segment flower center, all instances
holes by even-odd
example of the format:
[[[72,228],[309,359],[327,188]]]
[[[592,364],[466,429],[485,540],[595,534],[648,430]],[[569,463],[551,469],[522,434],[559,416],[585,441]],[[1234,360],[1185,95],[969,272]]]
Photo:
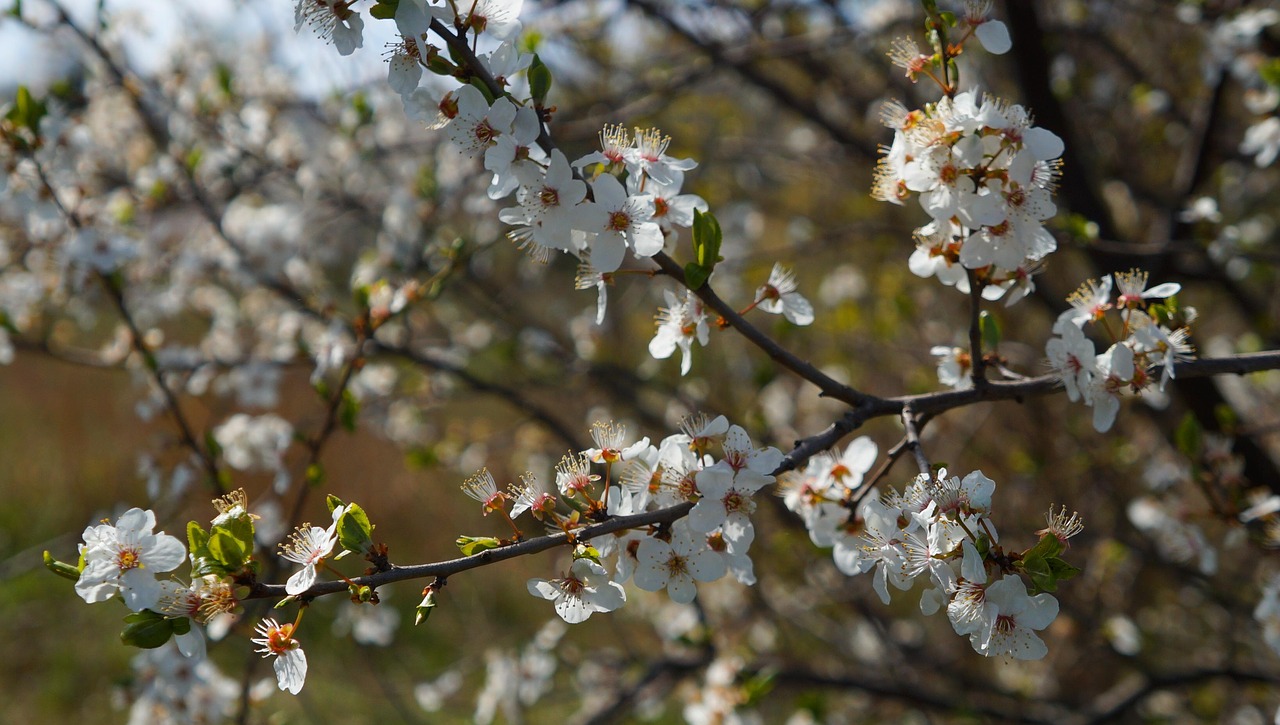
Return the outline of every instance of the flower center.
[[[609,214],[608,223],[608,228],[612,230],[621,232],[629,229],[631,222],[631,217],[625,210],[617,210]]]
[[[292,623],[287,623],[271,629],[267,632],[266,639],[266,645],[272,654],[279,655],[286,653],[292,649],[293,640],[291,636],[294,628]]]
[[[687,560],[686,558],[673,553],[667,561],[667,570],[671,576],[688,573]]]
[[[734,489],[729,491],[723,500],[727,514],[740,513],[738,512],[750,514],[753,509],[752,502],[750,498],[743,495]]]
[[[141,567],[142,564],[139,550],[134,548],[124,548],[119,551],[117,559],[119,570],[122,572]]]

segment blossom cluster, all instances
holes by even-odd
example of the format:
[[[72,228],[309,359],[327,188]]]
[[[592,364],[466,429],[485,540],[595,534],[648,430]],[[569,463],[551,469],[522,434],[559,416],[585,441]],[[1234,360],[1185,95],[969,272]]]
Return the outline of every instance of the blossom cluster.
[[[1048,648],[1035,632],[1044,629],[1056,618],[1059,603],[1047,592],[1074,571],[1058,557],[1069,538],[1083,529],[1078,517],[1050,511],[1039,544],[1018,557],[1004,551],[990,518],[995,482],[977,470],[962,477],[948,475],[946,469],[920,475],[901,492],[893,490],[881,495],[865,477],[878,453],[872,440],[862,436],[851,443],[840,456],[828,454],[815,457],[804,470],[784,477],[784,499],[787,507],[801,517],[815,546],[832,548],[835,566],[849,577],[871,572],[875,591],[886,605],[890,602],[890,586],[904,592],[920,581],[927,587],[920,600],[921,611],[928,616],[944,608],[957,635],[968,636],[974,651],[987,656],[1008,656],[1017,659],[1041,659]],[[1021,574],[1026,573],[1040,593],[1030,594]]]
[[[969,293],[971,272],[982,286],[984,299],[998,299],[1010,291],[1006,304],[1012,304],[1034,289],[1032,277],[1040,268],[1042,260],[1057,248],[1055,239],[1042,225],[1057,212],[1052,200],[1064,145],[1053,132],[1033,125],[1031,114],[1023,107],[969,90],[913,110],[898,102],[887,103],[882,110],[882,122],[896,133],[878,164],[871,194],[877,199],[901,205],[914,194],[933,221],[915,230],[916,248],[909,260],[910,269],[920,277],[936,276],[943,283]]]
[[[1059,316],[1053,327],[1054,335],[1045,346],[1051,368],[1061,379],[1070,401],[1082,401],[1093,408],[1093,427],[1099,432],[1110,430],[1119,408],[1119,399],[1125,392],[1140,393],[1154,385],[1150,369],[1159,365],[1162,370],[1158,386],[1161,391],[1175,373],[1175,362],[1191,358],[1194,350],[1189,341],[1189,326],[1196,316],[1194,308],[1178,308],[1175,296],[1181,289],[1177,283],[1166,283],[1147,289],[1148,274],[1138,269],[1105,277],[1099,282],[1090,279],[1068,298],[1070,307]],[[1103,353],[1097,353],[1094,341],[1083,332],[1086,325],[1097,325],[1114,341]],[[1118,325],[1109,320],[1107,314],[1111,310],[1119,311]]]
[[[480,24],[451,17],[448,7],[407,0],[398,4],[395,17],[403,42],[390,61],[389,82],[401,95],[407,115],[444,130],[463,155],[478,159],[492,176],[486,195],[495,201],[513,196],[516,204],[500,211],[499,219],[513,228],[507,236],[534,259],[545,263],[556,252],[571,254],[581,262],[575,286],[598,291],[597,324],[604,321],[608,286],[623,266],[629,251],[636,260],[649,259],[663,251],[678,229],[694,227],[696,216],[709,210],[705,199],[682,191],[685,173],[697,167],[697,161],[666,154],[671,138],[655,128],[627,128],[621,125],[606,126],[599,135],[600,148],[572,161],[542,139],[547,115],[536,96],[524,98],[510,91],[515,74],[524,73],[533,90],[534,55],[517,50],[516,26],[494,25],[492,16]],[[439,49],[425,42],[432,17],[499,42],[493,51],[475,56],[483,71],[508,93],[497,97],[477,84],[464,84],[443,92],[421,82],[423,66],[440,72]],[[682,351],[682,375],[690,371],[692,343],[707,345],[709,326],[702,304],[690,290],[681,298],[666,291],[667,306],[659,311],[657,330],[649,349],[656,359],[667,359],[678,349]],[[767,283],[759,289],[751,307],[782,315],[795,325],[808,325],[814,313],[789,270],[775,265]],[[478,3],[471,13],[496,12],[501,3]],[[705,270],[709,274],[716,260],[712,258]]]
[[[176,663],[172,658],[154,658],[173,669],[208,671],[211,678],[217,672],[204,664],[206,652],[204,628],[224,634],[226,621],[217,617],[237,611],[239,602],[233,589],[252,580],[257,567],[254,556],[256,515],[249,513],[247,496],[242,488],[212,502],[217,511],[208,531],[193,521],[187,527],[190,555],[180,540],[163,532],[153,533],[156,521],[154,512],[133,507],[111,524],[106,522],[86,528],[80,548],[81,565],[75,567],[51,560],[51,568],[76,580],[76,592],[89,604],[118,598],[133,612],[121,637],[127,643],[150,650],[163,646],[171,639],[189,664]],[[341,503],[331,498],[332,524],[326,529],[305,524],[295,529],[280,547],[280,557],[302,567],[289,578],[284,590],[291,595],[303,594],[317,582],[317,570],[342,540],[345,554],[357,550],[370,551],[366,537],[371,528],[358,505]],[[273,658],[278,688],[297,695],[306,680],[307,659],[295,635],[302,614],[291,624],[266,618],[256,626],[258,652]],[[186,559],[192,568],[189,584],[172,577],[158,580],[157,575],[176,570]],[[152,697],[144,703],[149,707],[164,707]],[[339,536],[339,526],[345,527],[345,536]]]
[[[481,503],[485,514],[498,513],[512,522],[526,510],[552,530],[572,530],[601,516],[629,516],[694,502],[688,516],[667,525],[597,537],[578,549],[570,568],[554,579],[531,579],[527,586],[531,595],[554,602],[555,612],[570,624],[585,621],[594,613],[616,610],[626,602],[625,583],[629,580],[644,591],[666,590],[672,601],[688,604],[697,596],[697,583],[715,581],[730,573],[743,584],[756,581],[748,551],[756,535],[750,516],[756,510],[752,495],[775,480],[772,473],[782,460],[782,453],[773,447],[756,448],[746,431],[721,416],[711,419],[700,415],[686,418],[679,432],[655,444],[647,438],[629,439],[625,426],[597,422],[591,430],[596,447],[564,456],[556,467],[554,490],[530,473],[502,492],[486,470],[466,480],[462,490]],[[562,504],[574,512],[567,515],[558,511]]]

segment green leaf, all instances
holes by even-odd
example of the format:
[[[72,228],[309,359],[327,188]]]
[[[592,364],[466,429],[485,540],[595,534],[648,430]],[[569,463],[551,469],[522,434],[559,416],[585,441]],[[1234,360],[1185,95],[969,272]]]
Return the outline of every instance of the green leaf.
[[[190,521],[187,525],[188,548],[193,553],[198,550],[202,550],[206,548],[208,539],[208,533],[195,521]]]
[[[153,649],[161,646],[167,642],[174,633],[174,620],[170,620],[161,615],[149,610],[139,612],[128,615],[124,620],[126,624],[120,635],[122,642],[127,645],[147,649]]]
[[[1043,558],[1026,559],[1022,563],[1023,569],[1031,579],[1036,593],[1043,592],[1052,592],[1056,590],[1056,581],[1053,575],[1052,569],[1047,560]]]
[[[1280,88],[1280,58],[1271,58],[1258,69],[1259,76],[1269,85]]]
[[[232,572],[239,571],[244,565],[247,559],[247,552],[238,539],[229,532],[219,527],[214,527],[210,534],[207,545],[210,557],[215,562],[226,572]]]
[[[361,310],[368,310],[370,306],[370,301],[371,291],[369,285],[359,285],[352,291],[354,304]]]
[[[348,504],[338,521],[337,530],[339,541],[345,551],[361,554],[372,549],[372,543],[371,535],[373,528],[366,514],[358,504]]]
[[[461,536],[456,539],[455,543],[464,556],[470,556],[488,550],[497,548],[501,546],[501,540],[491,537],[481,537]]]
[[[1057,557],[1047,560],[1055,578],[1059,581],[1066,580],[1074,577],[1079,574],[1082,570],[1073,566],[1061,559]]]
[[[205,446],[211,456],[216,457],[220,456],[222,452],[221,446],[217,441],[212,431],[205,432],[204,440]]]
[[[579,544],[575,549],[573,556],[574,560],[586,558],[598,564],[602,564],[601,559],[601,555],[598,549],[588,544]]]
[[[326,477],[325,470],[322,463],[317,462],[309,465],[305,472],[305,480],[308,485],[313,487],[323,483]]]
[[[1174,441],[1176,446],[1181,453],[1194,461],[1199,459],[1201,447],[1201,427],[1192,413],[1186,413],[1174,433]]]
[[[45,567],[55,574],[73,581],[78,581],[80,575],[81,569],[75,566],[54,559],[48,550],[43,552],[43,560]]]
[[[1066,547],[1055,535],[1048,533],[1044,533],[1041,537],[1037,544],[1023,554],[1024,558],[1050,558],[1055,557],[1062,553]]]
[[[552,75],[549,69],[541,60],[539,56],[535,53],[527,74],[530,87],[531,97],[537,107],[543,106],[553,83]]]
[[[998,320],[991,314],[987,311],[982,311],[979,320],[979,326],[984,347],[987,351],[995,351],[1001,340],[1001,329]]]
[[[1222,403],[1214,407],[1214,416],[1220,430],[1227,435],[1235,435],[1240,422],[1235,410],[1228,404]]]
[[[251,553],[254,546],[254,529],[252,517],[247,514],[226,519],[211,528],[211,534],[218,532],[224,532],[234,538],[246,553]]]
[[[417,626],[426,621],[434,608],[438,606],[438,602],[436,601],[435,590],[429,588],[426,592],[424,598],[416,608],[414,625]]]
[[[326,505],[330,515],[340,506],[344,506],[344,502],[339,498],[332,494],[328,494],[326,497]]]
[[[339,420],[344,429],[350,432],[354,432],[356,428],[360,407],[360,403],[352,393],[348,390],[344,390],[339,410]]]
[[[720,255],[720,251],[722,240],[722,232],[717,220],[711,213],[704,213],[695,209],[694,213],[693,234],[693,242],[696,262],[707,270],[708,277],[716,264],[723,259]]]
[[[5,117],[17,127],[24,127],[30,130],[32,134],[38,135],[40,121],[47,113],[47,108],[45,104],[31,95],[30,90],[25,86],[19,86],[16,93],[14,103]]]
[[[491,106],[495,102],[495,97],[492,91],[482,79],[478,77],[473,77],[469,80],[471,85],[481,92],[485,99],[487,104]]]
[[[706,282],[710,275],[710,270],[694,262],[687,263],[684,269],[687,286],[691,289],[696,290],[702,287]]]
[[[758,705],[774,687],[776,673],[769,671],[764,671],[755,675],[743,683],[742,690],[746,697],[746,706]]]
[[[375,18],[385,20],[394,19],[399,6],[399,0],[380,0],[370,10],[370,15]]]
[[[406,465],[411,468],[421,469],[432,467],[439,464],[439,457],[434,448],[429,446],[417,446],[409,450],[405,455]]]
[[[187,526],[187,530],[189,557],[192,567],[192,576],[197,577],[209,574],[223,574],[230,573],[220,567],[208,549],[208,541],[209,535],[196,521],[190,521]]]

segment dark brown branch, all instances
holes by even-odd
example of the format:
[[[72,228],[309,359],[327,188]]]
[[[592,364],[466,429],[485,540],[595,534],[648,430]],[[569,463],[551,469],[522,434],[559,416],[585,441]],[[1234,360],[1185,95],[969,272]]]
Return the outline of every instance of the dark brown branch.
[[[568,534],[560,533],[530,539],[511,545],[448,561],[410,566],[393,566],[390,570],[351,579],[355,584],[375,588],[392,582],[429,577],[445,578],[461,572],[518,557],[536,553],[624,530],[657,524],[670,523],[686,516],[695,504],[683,503],[666,509],[611,519],[576,532],[571,540]],[[259,583],[254,585],[246,599],[275,598],[287,596],[284,585]],[[299,597],[307,598],[347,591],[349,585],[343,581],[320,582]]]
[[[831,378],[814,366],[778,344],[749,322],[716,294],[709,284],[705,284],[692,292],[748,340],[766,353],[773,360],[818,387],[822,395],[856,406],[879,400]],[[688,288],[683,270],[677,262],[665,253],[660,252],[653,257],[662,272]]]

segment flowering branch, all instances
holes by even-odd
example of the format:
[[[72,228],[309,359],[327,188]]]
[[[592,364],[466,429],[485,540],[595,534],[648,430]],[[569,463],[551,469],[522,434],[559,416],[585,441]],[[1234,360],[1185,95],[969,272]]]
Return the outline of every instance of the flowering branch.
[[[686,516],[693,507],[692,503],[683,503],[666,509],[627,516],[615,517],[573,533],[558,533],[525,540],[511,545],[448,561],[410,566],[393,566],[390,570],[370,575],[351,578],[356,585],[374,588],[393,582],[430,577],[446,578],[461,572],[562,546],[566,546],[623,530],[661,524],[668,524]],[[349,591],[349,585],[341,580],[318,583],[296,596],[304,600],[333,593]],[[255,583],[245,599],[278,598],[286,596],[284,585]]]

